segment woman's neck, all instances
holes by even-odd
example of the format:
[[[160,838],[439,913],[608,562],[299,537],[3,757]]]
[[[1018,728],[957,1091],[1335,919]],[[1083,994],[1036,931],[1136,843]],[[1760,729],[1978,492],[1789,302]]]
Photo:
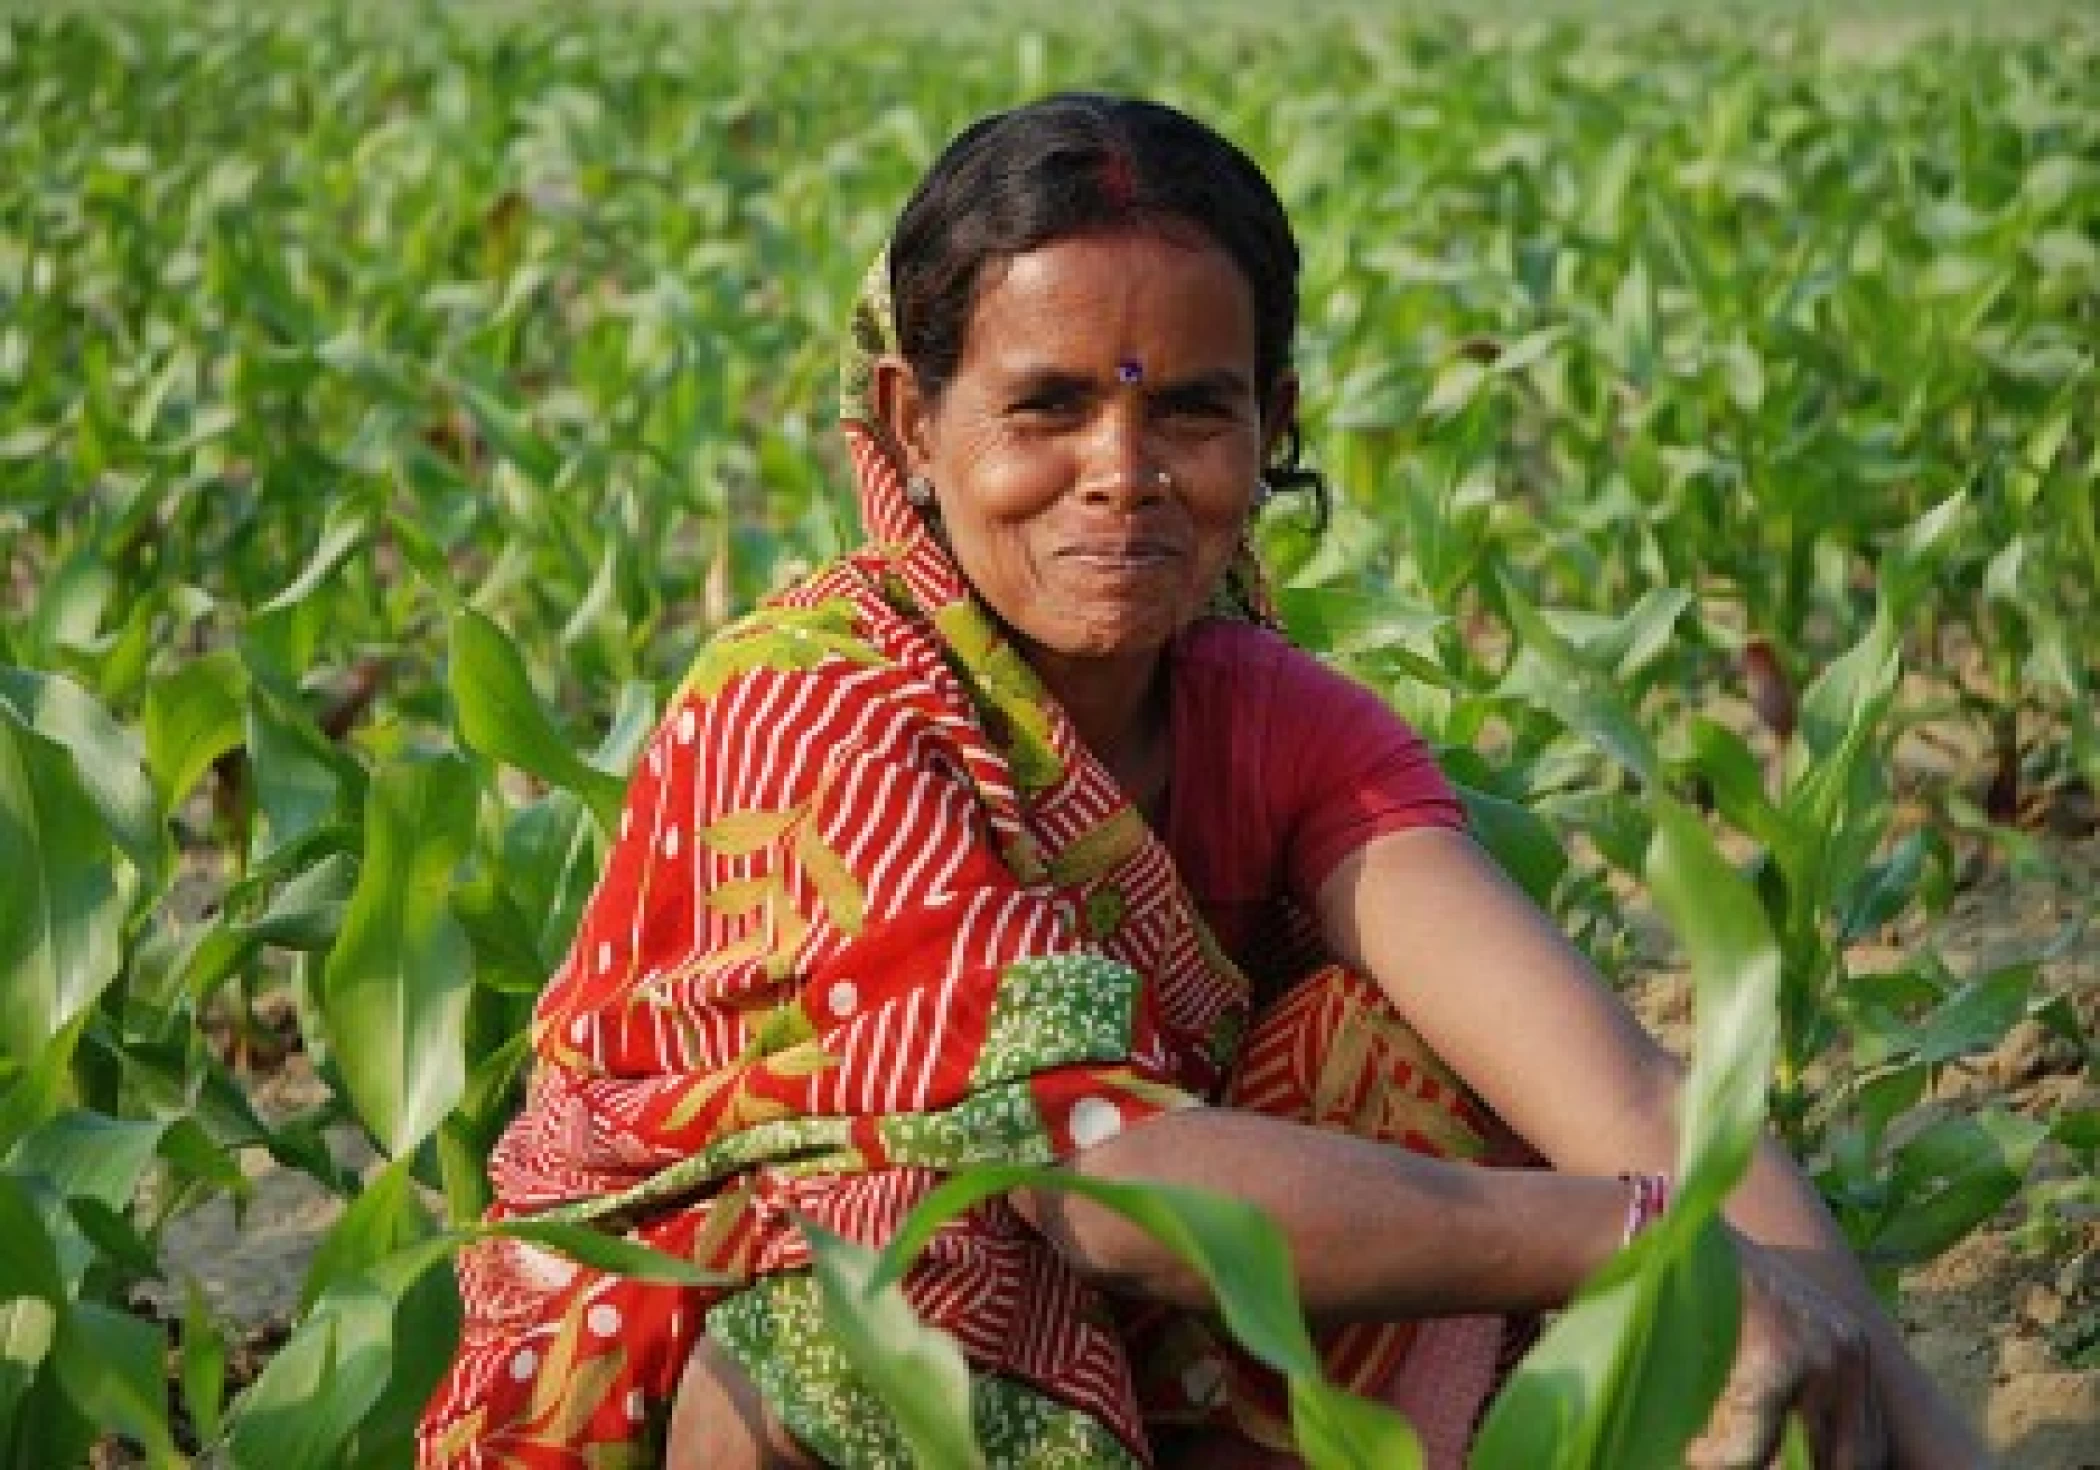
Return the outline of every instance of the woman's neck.
[[[1044,684],[1073,723],[1081,739],[1132,799],[1143,805],[1156,801],[1165,788],[1168,771],[1168,726],[1163,654],[1157,651],[1118,659],[1074,658],[1030,648],[1028,657]]]

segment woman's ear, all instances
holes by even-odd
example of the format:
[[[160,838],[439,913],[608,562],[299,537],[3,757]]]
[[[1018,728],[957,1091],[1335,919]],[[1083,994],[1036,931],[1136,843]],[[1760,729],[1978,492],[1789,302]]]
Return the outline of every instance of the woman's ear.
[[[930,406],[908,361],[898,354],[887,354],[877,360],[873,369],[873,405],[881,426],[901,458],[906,474],[923,473],[929,454],[927,435]]]
[[[1286,372],[1280,376],[1262,407],[1261,432],[1261,462],[1266,469],[1286,434],[1294,424],[1299,392],[1299,381],[1295,373]]]

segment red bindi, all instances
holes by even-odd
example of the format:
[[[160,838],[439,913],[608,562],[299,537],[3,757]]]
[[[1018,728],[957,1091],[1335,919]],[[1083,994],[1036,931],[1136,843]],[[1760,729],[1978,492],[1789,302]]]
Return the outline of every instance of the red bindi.
[[[1128,155],[1120,150],[1108,154],[1102,161],[1100,184],[1110,203],[1119,208],[1128,208],[1135,199],[1136,185],[1133,165]]]

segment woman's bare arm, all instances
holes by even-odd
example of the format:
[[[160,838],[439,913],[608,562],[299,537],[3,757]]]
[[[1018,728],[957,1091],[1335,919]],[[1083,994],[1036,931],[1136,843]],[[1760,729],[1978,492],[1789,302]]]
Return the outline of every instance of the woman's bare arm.
[[[1161,1116],[1084,1151],[1071,1166],[1088,1177],[1179,1184],[1229,1193],[1259,1207],[1279,1226],[1291,1251],[1304,1307],[1317,1321],[1382,1320],[1458,1313],[1535,1311],[1558,1305],[1619,1246],[1627,1213],[1627,1187],[1615,1178],[1588,1178],[1539,1170],[1493,1171],[1446,1163],[1355,1137],[1247,1112],[1195,1109]],[[1192,1308],[1210,1305],[1209,1292],[1178,1255],[1111,1211],[1075,1195],[1024,1189],[1013,1196],[1014,1205],[1086,1273],[1110,1288]]]
[[[1339,866],[1319,896],[1323,929],[1338,955],[1377,980],[1424,1040],[1557,1169],[1591,1174],[1668,1169],[1674,1161],[1681,1068],[1646,1032],[1573,946],[1468,837],[1448,830],[1422,830],[1381,837]],[[1982,1446],[1914,1363],[1813,1189],[1781,1147],[1767,1139],[1725,1211],[1732,1225],[1842,1303],[1869,1337],[1875,1378],[1900,1466],[1976,1465],[1983,1462]]]

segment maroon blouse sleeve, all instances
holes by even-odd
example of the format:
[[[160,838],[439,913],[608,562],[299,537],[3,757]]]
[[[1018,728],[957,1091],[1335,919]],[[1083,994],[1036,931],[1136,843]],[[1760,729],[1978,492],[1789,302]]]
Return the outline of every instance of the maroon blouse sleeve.
[[[1310,911],[1320,887],[1341,861],[1381,835],[1417,827],[1464,828],[1465,810],[1425,741],[1374,693],[1301,651],[1286,646],[1279,655],[1272,695],[1263,790],[1271,795],[1272,823],[1282,842],[1282,865],[1288,892]]]
[[[1191,890],[1213,915],[1287,896],[1310,913],[1320,886],[1340,861],[1380,834],[1417,827],[1463,828],[1465,811],[1424,741],[1376,695],[1269,632],[1242,623],[1204,622],[1185,633],[1177,651],[1175,710],[1176,776],[1167,840]]]

